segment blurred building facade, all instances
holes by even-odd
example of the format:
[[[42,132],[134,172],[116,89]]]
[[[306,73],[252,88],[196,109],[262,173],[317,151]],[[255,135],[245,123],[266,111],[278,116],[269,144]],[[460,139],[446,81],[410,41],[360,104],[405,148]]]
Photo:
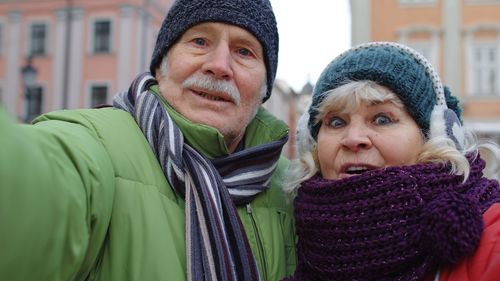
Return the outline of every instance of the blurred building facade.
[[[149,63],[158,30],[172,0],[0,0],[0,100],[10,114],[21,121],[28,121],[39,113],[65,108],[91,107],[103,103],[111,103],[114,93],[127,89],[130,82],[138,73],[149,69]],[[36,71],[30,76],[28,70]]]
[[[149,64],[158,31],[164,17],[174,0],[0,0],[0,101],[15,120],[28,123],[35,117],[43,113],[64,108],[85,108],[112,103],[113,96],[119,91],[127,90],[130,82],[138,73],[149,70]],[[295,157],[295,128],[298,117],[305,109],[312,91],[312,85],[307,82],[302,91],[297,93],[284,81],[276,80],[271,98],[263,106],[291,126],[290,141],[283,150],[284,155]]]
[[[393,41],[406,44],[418,50],[432,62],[437,69],[443,81],[462,102],[464,124],[472,129],[482,138],[492,139],[500,144],[500,0],[350,0],[352,15],[352,45],[370,41]]]
[[[312,95],[313,85],[309,82],[305,83],[300,92],[295,91],[284,81],[276,78],[273,88],[271,97],[262,106],[274,114],[278,118],[284,121],[289,127],[289,139],[287,143],[284,147],[282,153],[290,159],[296,158],[297,154],[296,145],[296,129],[298,120],[302,114],[307,108],[310,102]]]

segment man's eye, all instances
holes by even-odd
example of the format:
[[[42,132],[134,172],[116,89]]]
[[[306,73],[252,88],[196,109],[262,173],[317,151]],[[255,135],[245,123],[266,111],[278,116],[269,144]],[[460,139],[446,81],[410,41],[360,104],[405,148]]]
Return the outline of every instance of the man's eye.
[[[192,41],[197,45],[203,46],[206,45],[206,41],[203,39],[201,38],[197,38]]]
[[[328,122],[328,126],[332,127],[333,128],[339,128],[345,125],[347,123],[342,118],[336,117],[331,117]]]
[[[380,125],[385,125],[392,124],[393,122],[393,120],[389,117],[384,114],[378,114],[380,115],[375,116],[374,121],[375,124]]]
[[[251,56],[252,54],[253,53],[249,50],[245,48],[240,48],[239,50],[238,48],[238,53],[243,56]]]

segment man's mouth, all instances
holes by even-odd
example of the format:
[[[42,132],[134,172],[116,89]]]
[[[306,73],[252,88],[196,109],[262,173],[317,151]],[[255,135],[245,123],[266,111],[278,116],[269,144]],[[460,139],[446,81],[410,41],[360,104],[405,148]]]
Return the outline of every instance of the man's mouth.
[[[196,94],[204,98],[212,101],[216,101],[231,102],[231,100],[226,99],[220,96],[217,96],[213,95],[203,92],[198,91],[194,91]]]

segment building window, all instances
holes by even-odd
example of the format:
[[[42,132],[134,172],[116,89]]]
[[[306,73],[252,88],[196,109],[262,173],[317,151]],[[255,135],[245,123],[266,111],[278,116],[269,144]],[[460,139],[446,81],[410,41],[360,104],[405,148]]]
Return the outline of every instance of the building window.
[[[429,62],[433,63],[432,60],[433,60],[432,51],[432,45],[429,43],[431,42],[412,42],[408,45],[424,56]]]
[[[416,44],[415,49],[420,53],[426,58],[430,61],[431,53],[431,49],[429,45],[417,45]]]
[[[404,44],[409,46],[417,51],[421,54],[433,65],[436,70],[439,70],[439,57],[440,43],[441,30],[437,27],[426,25],[410,25],[410,26],[403,28],[398,31],[398,41]]]
[[[47,25],[44,23],[36,23],[31,25],[30,30],[30,45],[29,54],[34,56],[41,55],[45,55],[46,53],[47,31]]]
[[[465,0],[465,3],[468,4],[500,4],[500,0]]]
[[[26,122],[31,122],[33,119],[42,114],[43,91],[43,88],[39,86],[35,86],[30,89],[26,94]]]
[[[3,26],[0,22],[0,54],[4,53],[3,52],[4,46],[3,48],[4,38],[3,30]]]
[[[400,3],[404,5],[410,4],[435,4],[436,2],[436,0],[400,0]]]
[[[93,25],[93,53],[111,53],[111,20],[96,20]]]
[[[98,106],[107,104],[108,86],[106,85],[93,85],[92,87],[91,85],[90,100],[90,106],[92,107],[96,107]]]
[[[498,57],[499,53],[496,46],[493,42],[490,44],[478,44],[472,47],[472,61],[471,59],[472,66],[470,69],[472,77],[472,90],[471,95],[478,97],[484,97],[499,96],[500,93],[497,81],[500,77],[499,72],[499,66],[500,62]]]

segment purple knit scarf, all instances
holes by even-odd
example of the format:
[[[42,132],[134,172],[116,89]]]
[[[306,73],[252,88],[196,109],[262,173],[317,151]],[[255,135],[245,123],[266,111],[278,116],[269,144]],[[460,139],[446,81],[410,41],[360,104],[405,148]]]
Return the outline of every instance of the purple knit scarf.
[[[421,280],[442,265],[456,263],[463,257],[472,253],[477,246],[483,229],[482,213],[495,202],[500,202],[500,190],[498,182],[483,177],[484,161],[478,157],[474,160],[471,156],[471,174],[466,183],[462,183],[462,176],[450,175],[448,166],[436,164],[420,164],[402,167],[393,167],[375,170],[342,180],[326,180],[317,176],[303,183],[294,202],[297,234],[299,238],[298,243],[298,264],[294,277],[286,280]]]

